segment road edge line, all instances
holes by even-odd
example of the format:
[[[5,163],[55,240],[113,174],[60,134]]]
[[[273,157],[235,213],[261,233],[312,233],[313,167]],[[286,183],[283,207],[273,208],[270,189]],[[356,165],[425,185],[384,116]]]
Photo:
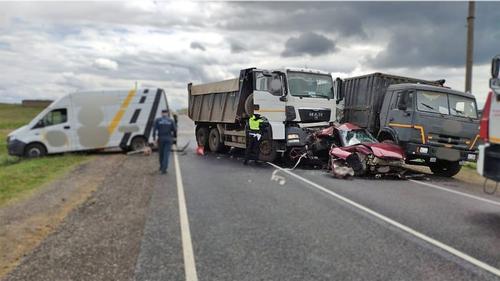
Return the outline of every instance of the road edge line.
[[[183,255],[185,278],[188,281],[196,281],[198,280],[193,249],[188,217],[186,205],[184,189],[182,179],[181,171],[178,159],[177,152],[174,152],[174,160],[176,175],[176,179],[178,198],[179,211],[181,232]]]
[[[491,204],[500,206],[500,202],[499,202],[478,196],[459,191],[457,191],[444,187],[434,184],[410,179],[411,182],[423,185],[440,190],[445,191],[466,197],[467,197],[481,201]]]
[[[371,209],[353,201],[322,186],[292,172],[288,170],[269,162],[266,162],[270,165],[324,192],[329,194],[338,199],[363,211],[364,211],[377,218],[397,228],[445,251],[482,269],[491,273],[496,276],[500,277],[500,270],[492,266],[456,249],[411,228],[387,217]]]

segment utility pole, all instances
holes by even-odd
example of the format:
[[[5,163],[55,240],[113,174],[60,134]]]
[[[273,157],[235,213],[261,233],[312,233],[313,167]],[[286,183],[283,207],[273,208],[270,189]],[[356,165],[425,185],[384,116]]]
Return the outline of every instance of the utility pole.
[[[471,92],[472,84],[472,76],[473,58],[474,36],[474,30],[475,8],[475,1],[469,1],[468,4],[467,28],[467,39],[466,62],[466,67],[465,88],[465,92]]]

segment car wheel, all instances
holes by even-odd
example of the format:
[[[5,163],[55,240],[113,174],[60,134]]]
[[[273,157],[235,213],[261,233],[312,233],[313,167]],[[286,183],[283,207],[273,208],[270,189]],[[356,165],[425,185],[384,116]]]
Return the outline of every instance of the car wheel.
[[[429,164],[429,167],[433,173],[433,174],[444,177],[452,177],[459,173],[461,169],[459,162],[448,161],[444,160],[438,160],[437,162]]]
[[[24,156],[27,158],[36,158],[45,156],[47,153],[46,147],[41,144],[37,143],[33,143],[28,145],[27,145],[25,149]]]

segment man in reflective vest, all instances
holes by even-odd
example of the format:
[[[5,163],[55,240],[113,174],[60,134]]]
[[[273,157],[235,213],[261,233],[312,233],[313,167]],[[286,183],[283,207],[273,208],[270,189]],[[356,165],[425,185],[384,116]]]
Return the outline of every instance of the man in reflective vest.
[[[252,114],[248,121],[246,132],[247,132],[246,141],[247,145],[246,147],[244,164],[247,165],[249,160],[259,161],[260,148],[259,150],[260,141],[262,137],[262,130],[264,119],[258,114]]]

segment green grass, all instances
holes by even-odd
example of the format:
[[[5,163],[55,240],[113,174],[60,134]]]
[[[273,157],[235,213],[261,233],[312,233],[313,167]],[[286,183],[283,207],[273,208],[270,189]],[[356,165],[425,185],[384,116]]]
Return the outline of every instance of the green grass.
[[[0,104],[0,206],[11,200],[22,196],[34,190],[46,182],[53,180],[62,175],[87,158],[82,155],[74,155],[70,154],[53,156],[29,160],[8,155],[6,139],[8,133],[17,128],[28,123],[34,117],[44,108],[40,107],[22,107],[21,105],[5,104]]]

